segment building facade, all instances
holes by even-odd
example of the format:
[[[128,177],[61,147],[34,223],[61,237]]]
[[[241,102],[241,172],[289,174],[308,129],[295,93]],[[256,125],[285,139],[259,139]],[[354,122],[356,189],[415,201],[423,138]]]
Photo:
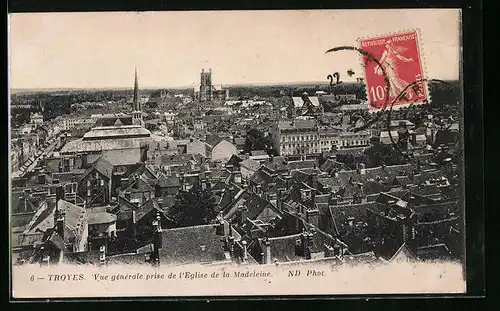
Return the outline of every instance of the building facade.
[[[366,131],[349,132],[339,128],[329,127],[320,127],[315,119],[296,119],[291,121],[279,121],[271,131],[272,140],[276,149],[280,155],[288,155],[311,154],[353,147],[369,146],[370,132]]]

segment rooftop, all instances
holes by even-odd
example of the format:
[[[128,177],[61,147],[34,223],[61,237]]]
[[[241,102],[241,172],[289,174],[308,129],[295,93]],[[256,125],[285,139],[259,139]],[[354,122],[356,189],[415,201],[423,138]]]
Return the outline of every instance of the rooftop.
[[[150,131],[144,128],[139,125],[121,125],[119,126],[109,126],[97,127],[93,128],[89,131],[83,136],[83,140],[108,139],[122,138],[139,137],[150,137],[151,133]]]

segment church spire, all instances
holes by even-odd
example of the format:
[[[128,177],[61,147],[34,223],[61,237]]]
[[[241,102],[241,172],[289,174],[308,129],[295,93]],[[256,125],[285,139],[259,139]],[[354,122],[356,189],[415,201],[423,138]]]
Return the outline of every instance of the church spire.
[[[133,110],[136,111],[141,111],[141,110],[138,93],[138,82],[137,71],[137,67],[135,67],[135,77],[134,84],[133,103]]]
[[[136,65],[135,72],[134,90],[133,99],[133,107],[132,118],[133,116],[132,123],[135,125],[139,125],[144,126],[142,115],[141,105],[138,92],[138,82],[137,71],[137,67]]]

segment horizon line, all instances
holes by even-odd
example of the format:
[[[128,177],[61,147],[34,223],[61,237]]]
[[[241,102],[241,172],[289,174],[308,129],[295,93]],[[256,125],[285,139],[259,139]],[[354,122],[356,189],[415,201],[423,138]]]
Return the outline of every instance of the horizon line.
[[[83,90],[133,90],[135,86],[115,86],[93,87],[72,87],[74,86],[60,87],[55,87],[9,87],[10,92],[14,91],[60,91]],[[211,84],[215,86],[233,87],[238,86],[274,86],[309,85],[315,84],[320,85],[328,85],[330,81],[303,81],[301,82],[251,82],[243,83]],[[139,86],[139,90],[177,89],[189,89],[199,84],[194,84],[192,85],[182,85],[160,86],[147,86],[143,87]],[[344,81],[345,84],[358,84],[358,81]],[[444,81],[460,81],[460,79],[441,79]]]

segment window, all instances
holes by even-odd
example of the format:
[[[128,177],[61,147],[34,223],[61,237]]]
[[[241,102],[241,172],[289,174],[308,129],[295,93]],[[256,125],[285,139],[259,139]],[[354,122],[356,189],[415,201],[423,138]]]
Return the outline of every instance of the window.
[[[87,187],[90,187],[91,185],[91,181],[89,180],[87,180]]]
[[[104,186],[104,181],[102,178],[100,181],[100,185],[103,186]]]

